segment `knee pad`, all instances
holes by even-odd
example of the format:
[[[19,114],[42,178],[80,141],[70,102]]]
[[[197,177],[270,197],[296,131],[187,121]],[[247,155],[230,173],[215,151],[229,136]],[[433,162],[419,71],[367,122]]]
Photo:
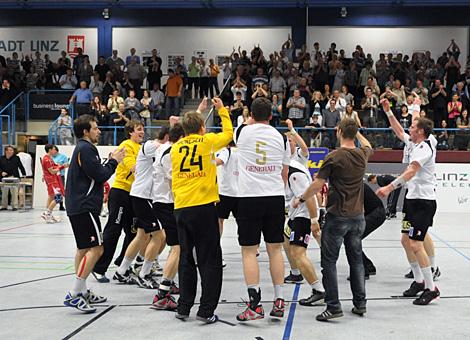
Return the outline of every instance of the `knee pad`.
[[[55,194],[54,197],[54,201],[57,203],[61,203],[62,201],[62,195],[60,194]]]

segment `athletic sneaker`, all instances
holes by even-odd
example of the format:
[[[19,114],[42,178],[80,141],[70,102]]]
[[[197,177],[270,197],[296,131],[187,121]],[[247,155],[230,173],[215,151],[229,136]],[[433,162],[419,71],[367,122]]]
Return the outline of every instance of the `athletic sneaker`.
[[[159,282],[155,281],[152,275],[151,274],[147,274],[143,279],[141,276],[137,275],[135,279],[138,286],[142,288],[151,289],[158,289],[159,285]]]
[[[158,260],[155,260],[152,266],[152,271],[162,272],[163,271],[163,267],[160,265]]]
[[[170,294],[177,295],[181,294],[180,293],[180,290],[178,286],[177,286],[175,282],[172,282],[170,290]]]
[[[236,319],[243,322],[247,321],[251,321],[261,319],[265,318],[264,317],[264,310],[262,306],[263,305],[258,305],[254,310],[251,308],[249,303],[245,303],[247,304],[247,308],[241,313],[237,315]]]
[[[45,211],[41,214],[41,218],[43,218],[46,222],[48,218],[51,214],[46,211]],[[6,208],[5,209],[6,211]]]
[[[414,275],[411,269],[407,274],[404,275],[405,278],[413,279],[414,277]]]
[[[413,281],[410,287],[410,288],[403,292],[403,296],[406,297],[414,297],[418,295],[418,293],[419,293],[425,290],[425,286],[424,282],[419,283],[415,281]]]
[[[427,305],[434,300],[438,299],[440,295],[440,292],[436,286],[435,288],[432,292],[429,288],[425,289],[419,297],[413,301],[413,304],[418,305]]]
[[[358,315],[362,317],[366,312],[366,307],[356,307],[356,306],[352,308],[351,312],[354,314]]]
[[[338,318],[343,316],[343,312],[341,310],[337,311],[331,311],[327,309],[325,311],[320,314],[317,315],[316,318],[317,321],[327,321],[331,319]]]
[[[284,282],[285,283],[293,284],[300,283],[304,280],[302,274],[296,275],[292,274],[291,270],[289,275],[285,277]]]
[[[131,274],[131,270],[128,269],[123,275],[116,271],[116,272],[113,277],[113,280],[116,280],[120,282],[120,283],[129,284],[135,284],[136,282],[136,280],[134,278],[132,272]]]
[[[432,269],[433,277],[433,281],[437,281],[440,276],[441,276],[441,271],[440,273],[439,267],[434,268],[436,269],[432,268],[430,269]]]
[[[214,314],[210,317],[204,317],[197,315],[196,318],[198,320],[206,323],[207,324],[212,324],[218,321],[219,320],[218,316]]]
[[[274,301],[272,311],[271,309],[270,315],[271,317],[282,318],[284,315],[285,303],[284,299],[279,298]]]
[[[75,308],[82,312],[87,314],[96,312],[96,308],[91,306],[90,305],[87,300],[81,293],[74,296],[69,292],[67,294],[63,303],[66,306]]]
[[[313,306],[317,305],[322,304],[324,303],[325,293],[314,289],[312,289],[312,295],[307,298],[299,300],[299,304],[303,306]]]
[[[109,283],[110,281],[108,277],[107,278],[105,274],[101,274],[94,272],[92,272],[93,277],[100,283]]]
[[[88,303],[91,304],[96,304],[103,303],[107,301],[107,298],[96,294],[89,289],[88,289],[86,294],[84,296]]]
[[[176,318],[182,321],[186,321],[189,317],[189,315],[187,314],[181,314],[177,311],[175,314],[175,318]]]
[[[159,297],[158,293],[154,298],[153,301],[152,306],[154,309],[161,310],[175,311],[177,308],[177,304],[174,298],[169,294],[167,294],[163,297]]]
[[[135,260],[134,264],[132,268],[133,272],[136,276],[138,276],[142,267],[144,262],[144,258],[139,255],[135,258]]]

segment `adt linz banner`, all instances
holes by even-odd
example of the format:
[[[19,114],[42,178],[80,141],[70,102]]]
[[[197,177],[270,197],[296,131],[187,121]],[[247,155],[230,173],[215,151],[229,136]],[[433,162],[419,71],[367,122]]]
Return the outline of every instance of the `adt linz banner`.
[[[329,148],[309,148],[308,168],[313,179],[313,175],[317,172],[318,172],[323,163],[324,159],[325,159],[329,152]]]

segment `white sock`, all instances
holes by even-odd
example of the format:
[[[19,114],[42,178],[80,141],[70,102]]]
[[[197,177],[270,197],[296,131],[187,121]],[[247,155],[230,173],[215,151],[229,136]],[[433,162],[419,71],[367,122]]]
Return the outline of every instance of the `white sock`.
[[[152,261],[144,260],[144,262],[140,271],[139,275],[142,279],[143,278],[150,273],[153,263]]]
[[[435,288],[435,286],[433,280],[433,276],[432,271],[430,266],[429,266],[425,268],[421,268],[422,273],[424,278],[425,285],[425,289],[430,289],[432,292]]]
[[[412,263],[410,263],[411,269],[413,273],[414,277],[414,281],[418,282],[419,283],[423,282],[423,275],[420,267],[417,261]]]
[[[274,300],[280,299],[284,299],[283,294],[283,285],[274,285]]]
[[[122,275],[124,275],[129,268],[132,263],[133,259],[127,258],[129,257],[124,257],[121,264],[118,269],[117,272]]]
[[[429,257],[430,265],[431,267],[435,269],[436,268],[435,263],[435,256],[427,256]]]
[[[313,290],[314,290],[318,291],[323,292],[324,290],[323,286],[320,280],[315,281],[314,283],[310,284],[312,289]]]
[[[291,274],[294,275],[300,275],[301,273],[299,269],[291,269]]]
[[[73,289],[72,287],[71,293],[73,296],[77,296],[80,293],[85,294],[87,291],[86,283],[86,279],[81,278],[76,276],[74,280]]]

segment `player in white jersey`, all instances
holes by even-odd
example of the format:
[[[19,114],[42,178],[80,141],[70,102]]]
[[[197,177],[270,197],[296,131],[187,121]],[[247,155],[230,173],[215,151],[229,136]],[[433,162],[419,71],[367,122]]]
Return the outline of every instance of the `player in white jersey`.
[[[264,318],[264,311],[261,303],[261,291],[259,285],[259,268],[256,256],[257,250],[263,233],[270,264],[270,271],[274,288],[274,305],[270,315],[274,317],[283,317],[284,313],[283,283],[284,277],[284,264],[281,249],[283,238],[285,191],[284,187],[287,180],[288,168],[290,161],[290,149],[286,137],[268,124],[271,117],[271,102],[265,98],[256,98],[251,105],[252,124],[239,126],[235,133],[235,142],[238,148],[238,205],[237,218],[239,243],[242,248],[242,254],[245,279],[250,300],[245,311],[236,316],[239,321],[246,321]]]
[[[396,135],[403,140],[407,139],[415,145],[409,149],[409,165],[402,175],[401,175],[390,184],[377,190],[378,197],[385,197],[393,190],[408,183],[408,191],[406,195],[406,205],[404,209],[405,218],[409,225],[408,240],[402,236],[402,243],[406,251],[415,279],[409,289],[402,294],[409,297],[422,293],[413,303],[419,305],[426,305],[439,297],[440,293],[433,281],[433,275],[429,258],[425,250],[423,242],[427,233],[428,228],[432,226],[436,208],[436,198],[435,189],[436,181],[434,176],[436,152],[436,146],[435,139],[432,135],[433,123],[427,118],[415,118],[412,122],[409,137],[402,133]],[[391,122],[393,121],[388,102],[384,102],[383,107]]]
[[[290,145],[291,159],[299,162],[303,165],[308,168],[308,162],[309,152],[308,147],[305,142],[302,138],[296,131],[293,126],[292,120],[288,119],[287,118],[286,122],[289,132],[287,133]]]
[[[221,238],[223,233],[224,221],[229,218],[230,212],[236,219],[238,202],[237,200],[238,182],[238,169],[237,150],[233,142],[216,153],[217,177],[217,181],[218,185],[220,202],[217,205],[217,210],[219,221],[219,229]],[[222,267],[226,266],[224,259],[222,259]]]
[[[144,143],[137,156],[135,168],[135,179],[131,187],[130,196],[131,203],[135,214],[134,225],[138,228],[136,236],[129,245],[126,251],[124,258],[115,275],[115,279],[121,282],[129,283],[130,266],[141,248],[148,242],[145,252],[143,265],[135,280],[140,287],[151,289],[157,288],[157,283],[150,273],[153,264],[164,238],[160,225],[153,211],[152,201],[153,175],[153,163],[156,150],[160,147],[160,143],[154,140],[150,140]]]
[[[317,276],[313,263],[308,259],[306,251],[310,240],[311,231],[314,236],[320,237],[320,227],[318,221],[318,205],[316,195],[306,201],[305,204],[295,208],[290,204],[294,198],[300,196],[309,186],[312,182],[311,175],[305,166],[296,160],[291,160],[289,168],[287,187],[286,191],[289,193],[286,196],[292,197],[289,203],[288,220],[288,225],[291,231],[289,239],[290,244],[288,250],[297,268],[299,268],[301,273],[305,278],[311,287],[313,293],[308,298],[299,300],[299,305],[311,306],[322,303],[325,295],[323,287]]]
[[[169,135],[169,141],[159,147],[155,154],[153,183],[153,207],[154,213],[165,232],[167,245],[171,247],[167,260],[163,269],[163,276],[152,304],[153,308],[160,310],[176,310],[177,304],[171,294],[178,294],[179,290],[174,283],[174,279],[178,270],[178,266],[180,255],[180,249],[177,231],[176,221],[173,213],[174,209],[174,199],[172,191],[172,166],[170,154],[172,145],[184,136],[184,130],[180,124],[175,124],[170,128]]]

